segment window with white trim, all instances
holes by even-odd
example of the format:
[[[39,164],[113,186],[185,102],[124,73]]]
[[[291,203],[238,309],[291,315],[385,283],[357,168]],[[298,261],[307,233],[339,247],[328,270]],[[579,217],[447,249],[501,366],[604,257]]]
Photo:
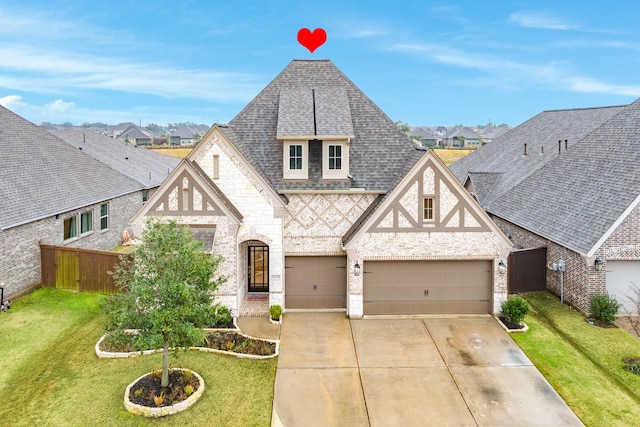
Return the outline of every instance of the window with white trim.
[[[63,236],[64,240],[72,239],[78,236],[77,221],[77,215],[74,215],[64,219],[64,227]]]
[[[80,216],[80,233],[83,234],[91,232],[93,230],[92,211],[90,210],[91,211],[86,211],[81,213]]]
[[[108,205],[109,204],[105,203],[100,205],[100,229],[103,230],[108,229]]]
[[[323,141],[323,159],[322,161],[323,179],[348,179],[349,150],[347,141]]]
[[[291,141],[289,142],[283,141],[283,179],[308,179],[308,141]]]
[[[425,197],[423,200],[423,220],[428,221],[433,221],[434,219],[434,198],[432,197]]]

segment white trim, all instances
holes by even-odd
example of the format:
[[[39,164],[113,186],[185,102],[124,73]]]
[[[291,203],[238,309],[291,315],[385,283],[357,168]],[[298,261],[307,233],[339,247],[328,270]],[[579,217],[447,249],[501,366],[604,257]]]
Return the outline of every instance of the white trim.
[[[340,141],[323,140],[322,145],[322,167],[323,179],[331,180],[334,179],[347,179],[349,172],[349,145],[348,140]],[[341,161],[341,169],[329,169],[329,146],[337,146],[341,147],[341,153],[340,157]]]
[[[637,207],[640,202],[640,193],[634,200],[627,208],[617,219],[611,226],[601,237],[596,243],[589,251],[586,255],[591,258],[595,253],[613,233],[617,228],[632,211]]]
[[[308,141],[293,141],[289,140],[287,141],[283,141],[283,179],[287,180],[290,179],[294,180],[299,179],[308,180],[308,174],[309,152]],[[290,148],[293,146],[301,146],[302,169],[290,169]]]

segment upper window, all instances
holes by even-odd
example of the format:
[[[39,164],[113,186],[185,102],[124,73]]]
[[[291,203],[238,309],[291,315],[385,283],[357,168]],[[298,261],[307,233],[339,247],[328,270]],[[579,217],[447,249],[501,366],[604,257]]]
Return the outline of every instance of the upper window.
[[[328,148],[329,152],[328,157],[329,164],[328,165],[330,170],[342,170],[342,145],[329,145]]]
[[[289,170],[302,170],[303,168],[302,145],[293,145],[293,144],[289,146]]]
[[[323,179],[347,179],[349,171],[349,152],[347,140],[338,142],[336,141],[323,141],[323,154],[322,161]]]
[[[77,237],[78,233],[77,226],[77,217],[78,216],[74,215],[70,217],[69,217],[64,220],[64,240],[65,240]]]
[[[80,224],[81,234],[87,233],[93,231],[92,211],[87,211],[80,214]]]
[[[283,179],[308,179],[308,141],[290,141],[292,142],[283,141]]]
[[[423,219],[426,220],[434,220],[434,198],[430,197],[425,197],[423,203]]]
[[[103,230],[108,229],[108,205],[109,204],[105,203],[100,205],[100,229]]]
[[[149,190],[147,189],[143,190],[142,191],[142,202],[145,203],[146,203],[149,197]]]

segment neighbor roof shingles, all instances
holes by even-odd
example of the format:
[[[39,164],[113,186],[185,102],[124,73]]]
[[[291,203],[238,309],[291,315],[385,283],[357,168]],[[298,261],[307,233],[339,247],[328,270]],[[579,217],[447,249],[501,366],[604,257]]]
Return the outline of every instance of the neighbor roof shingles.
[[[479,175],[473,172],[487,172],[502,173],[501,177],[480,203],[486,211],[580,253],[587,254],[638,196],[640,191],[640,100],[626,106],[554,111],[543,112],[449,167],[461,181],[468,173],[475,185]],[[527,142],[527,156],[523,151],[523,144]],[[558,139],[562,143],[558,154]],[[566,150],[564,139],[569,141]],[[541,146],[546,147],[541,155]]]
[[[48,132],[5,108],[0,106],[0,141],[3,147],[3,154],[0,159],[0,229],[5,229],[93,204],[139,190],[143,187],[138,181],[115,170]]]

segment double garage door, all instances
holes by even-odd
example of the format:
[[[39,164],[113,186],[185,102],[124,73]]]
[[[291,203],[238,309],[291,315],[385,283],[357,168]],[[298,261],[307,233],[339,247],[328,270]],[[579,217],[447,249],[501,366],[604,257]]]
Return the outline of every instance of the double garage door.
[[[492,263],[488,261],[368,261],[364,263],[364,314],[374,315],[379,314],[399,315],[422,314],[484,314],[492,312]]]
[[[428,314],[484,314],[492,312],[492,261],[365,261],[363,266],[364,294],[364,315],[386,314],[393,315]],[[345,256],[331,256],[329,257],[285,257],[285,304],[287,309],[346,309],[347,272]]]

